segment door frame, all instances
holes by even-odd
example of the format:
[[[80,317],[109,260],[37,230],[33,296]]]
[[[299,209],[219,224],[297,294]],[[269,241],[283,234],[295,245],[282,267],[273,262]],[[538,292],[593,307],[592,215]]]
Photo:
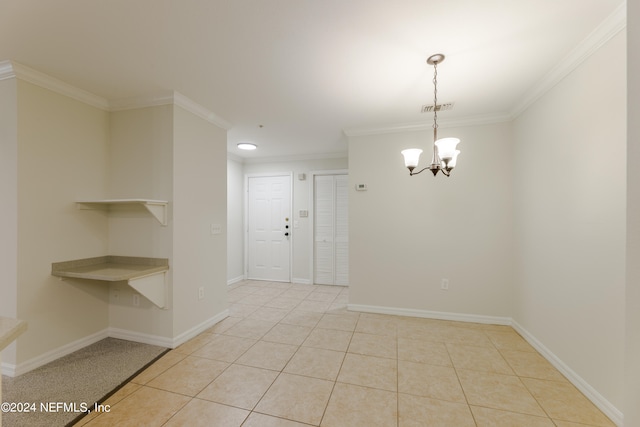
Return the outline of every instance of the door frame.
[[[244,235],[244,279],[248,279],[249,259],[249,178],[263,178],[284,176],[289,177],[289,212],[290,224],[294,224],[293,223],[293,171],[287,172],[279,172],[253,173],[245,174],[244,181],[244,204],[243,209],[244,213],[243,224],[245,230]],[[289,254],[289,284],[292,280],[293,268],[293,244],[295,237],[295,233],[292,226],[290,227]]]
[[[309,201],[309,251],[310,283],[315,285],[315,247],[314,243],[315,235],[315,176],[332,175],[345,175],[349,176],[349,172],[348,169],[336,169],[334,170],[328,170],[310,171],[309,174],[310,178]]]

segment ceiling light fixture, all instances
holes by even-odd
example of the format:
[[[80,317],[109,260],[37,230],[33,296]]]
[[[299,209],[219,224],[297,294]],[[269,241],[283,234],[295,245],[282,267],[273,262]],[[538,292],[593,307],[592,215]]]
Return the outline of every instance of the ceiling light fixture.
[[[442,54],[436,54],[431,56],[427,59],[427,63],[434,66],[434,76],[433,80],[434,88],[434,103],[433,110],[434,114],[433,133],[433,155],[431,165],[422,169],[417,172],[413,172],[418,165],[420,154],[424,151],[418,148],[406,149],[401,152],[404,157],[405,165],[409,170],[411,176],[418,174],[428,169],[432,172],[434,176],[441,170],[445,176],[449,177],[451,170],[456,166],[457,156],[461,152],[455,148],[460,141],[458,138],[447,138],[437,139],[437,132],[438,128],[437,119],[437,65],[442,62],[446,57]]]
[[[244,142],[246,143],[238,143],[237,146],[239,149],[244,150],[253,150],[257,149],[257,145],[256,145],[252,143],[248,143]]]

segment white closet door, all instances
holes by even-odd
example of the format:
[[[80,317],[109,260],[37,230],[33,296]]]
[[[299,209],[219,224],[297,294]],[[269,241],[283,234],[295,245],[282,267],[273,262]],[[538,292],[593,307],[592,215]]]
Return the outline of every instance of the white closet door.
[[[334,189],[333,176],[315,176],[315,213],[314,217],[315,235],[314,239],[315,271],[315,276],[314,283],[319,284],[333,284],[334,278],[334,260],[335,256],[334,245],[334,230],[335,226],[334,221]]]
[[[315,175],[314,189],[314,283],[318,284],[339,285],[348,285],[348,179],[347,175]]]

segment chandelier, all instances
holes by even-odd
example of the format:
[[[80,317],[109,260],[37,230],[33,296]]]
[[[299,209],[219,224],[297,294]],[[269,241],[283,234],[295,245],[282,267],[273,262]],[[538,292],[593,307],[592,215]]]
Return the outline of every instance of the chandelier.
[[[446,57],[442,54],[436,54],[431,56],[427,59],[427,63],[434,66],[434,75],[433,79],[434,89],[434,103],[433,110],[434,114],[433,131],[433,154],[431,164],[415,173],[414,171],[418,166],[420,154],[424,151],[418,148],[406,149],[401,152],[404,157],[405,165],[409,170],[411,176],[418,174],[428,169],[432,172],[434,176],[441,170],[446,177],[450,176],[451,170],[456,166],[457,155],[461,152],[455,148],[460,141],[458,138],[445,138],[437,139],[437,132],[438,128],[437,119],[437,112],[439,108],[437,104],[437,65],[442,62]]]

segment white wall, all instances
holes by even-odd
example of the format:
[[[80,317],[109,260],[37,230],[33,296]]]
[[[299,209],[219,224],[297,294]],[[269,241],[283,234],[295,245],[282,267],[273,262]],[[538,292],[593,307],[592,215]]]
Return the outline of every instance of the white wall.
[[[105,217],[76,209],[75,201],[83,198],[104,197],[107,190],[109,126],[109,113],[19,79],[17,91],[18,149],[18,210],[17,279],[18,317],[28,321],[28,330],[20,339],[17,351],[17,362],[22,363],[67,344],[104,330],[108,325],[108,291],[103,285],[94,281],[68,280],[62,281],[50,275],[51,263],[103,255],[107,248],[106,238],[107,222]]]
[[[633,426],[640,425],[640,358],[640,261],[640,203],[640,123],[637,119],[640,115],[640,5],[636,2],[628,2],[627,48],[628,106],[627,115],[628,119],[627,152],[627,228],[626,327],[625,391],[624,410],[625,426]]]
[[[423,167],[431,161],[432,131],[425,131],[349,137],[349,154],[350,198],[349,204],[350,250],[350,304],[486,316],[511,317],[512,258],[513,248],[512,242],[511,133],[509,123],[440,130],[440,137],[456,136],[461,139],[458,166],[449,178],[440,175],[434,178],[429,170],[410,178],[400,153],[405,148],[417,147],[425,149],[421,163]],[[449,291],[441,290],[441,278],[449,278]],[[355,184],[366,184],[369,190],[361,192],[355,191]]]
[[[313,183],[308,173],[312,171],[347,169],[348,165],[347,158],[336,158],[334,159],[315,159],[291,161],[255,163],[244,163],[244,174],[249,175],[254,175],[274,173],[293,173],[293,220],[298,222],[299,227],[292,230],[292,281],[299,283],[312,283],[312,274],[310,267],[310,262],[312,238],[309,218],[300,218],[299,210],[310,210],[310,200]],[[304,173],[308,178],[303,181],[298,179],[298,175]]]
[[[177,106],[174,110],[173,155],[173,232],[173,303],[174,319],[173,337],[178,336],[218,315],[227,309],[227,279],[226,232],[227,214],[226,131]],[[222,234],[211,234],[211,224],[221,225]],[[204,288],[204,299],[199,299],[198,288]]]
[[[174,195],[173,186],[173,105],[164,105],[113,112],[110,116],[111,138],[109,156],[110,175],[109,198],[143,198],[169,201],[169,217],[168,226],[162,226],[142,208],[123,208],[109,213],[108,255],[168,258],[170,267],[168,277],[170,290],[172,285],[173,267],[173,237],[174,225],[172,212]],[[111,290],[118,289],[118,300],[111,296],[109,311],[110,327],[138,333],[168,338],[173,337],[173,302],[170,297],[168,310],[159,309],[144,297],[140,298],[140,307],[134,307],[132,301],[133,289],[122,283],[110,284]]]
[[[620,33],[596,52],[555,87],[541,98],[515,121],[515,195],[517,267],[515,284],[514,319],[615,407],[621,409],[623,400],[625,246],[625,126],[625,35]]]
[[[4,272],[0,284],[0,291],[2,295],[0,299],[0,316],[17,318],[17,275],[18,215],[18,185],[17,181],[18,173],[17,108],[17,82],[14,78],[0,81],[0,194],[2,198],[0,205],[0,271]],[[14,344],[2,351],[4,363],[16,365],[16,348]]]
[[[244,239],[245,235],[244,230],[244,180],[243,163],[228,158],[227,163],[227,281],[229,284],[234,283],[244,278]]]

